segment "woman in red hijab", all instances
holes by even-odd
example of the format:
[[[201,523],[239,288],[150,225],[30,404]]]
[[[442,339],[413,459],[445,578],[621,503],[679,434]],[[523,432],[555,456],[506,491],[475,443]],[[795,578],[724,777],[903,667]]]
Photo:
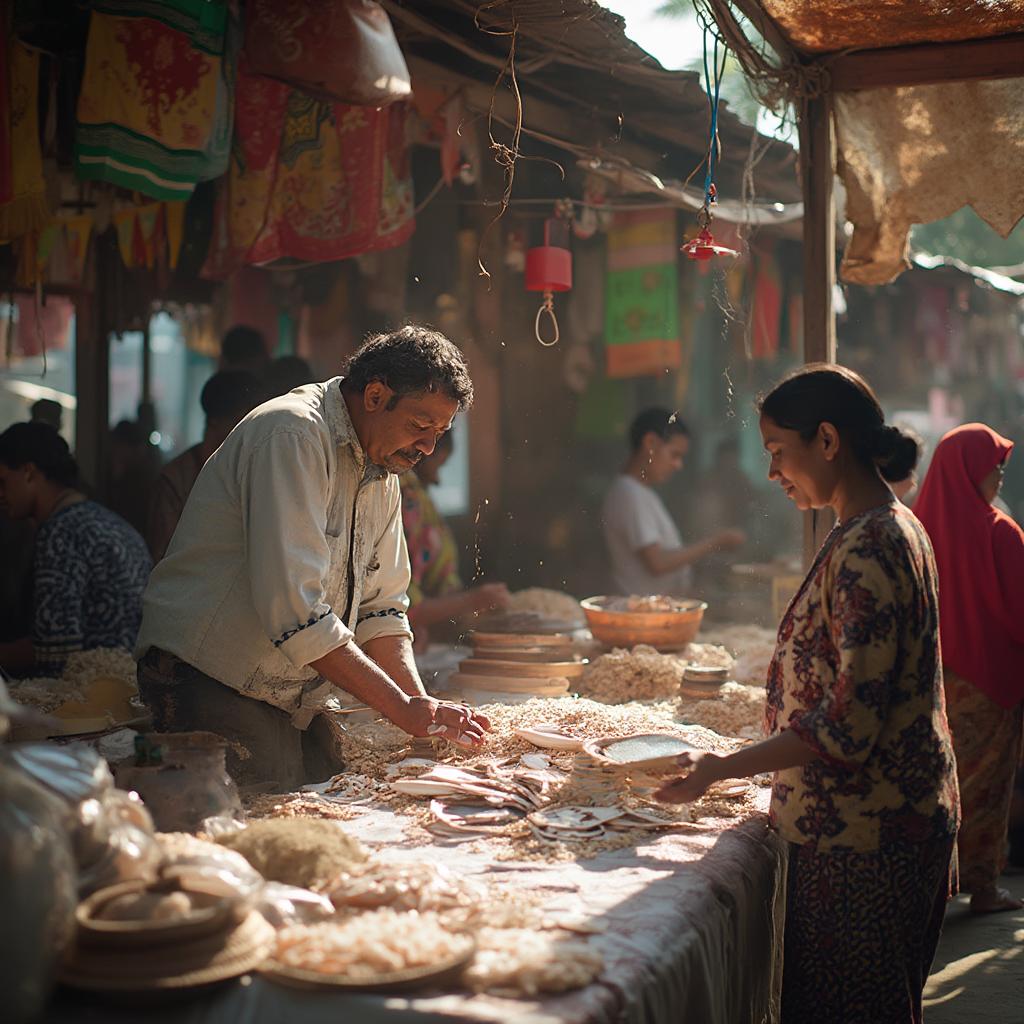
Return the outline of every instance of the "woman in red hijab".
[[[930,535],[938,568],[941,641],[948,715],[957,760],[962,807],[959,847],[961,888],[971,893],[971,909],[978,913],[1020,909],[1024,904],[996,884],[1005,862],[1009,810],[1024,731],[1024,531],[1008,516],[993,506],[1013,444],[982,423],[962,425],[945,435],[937,447],[913,510]]]

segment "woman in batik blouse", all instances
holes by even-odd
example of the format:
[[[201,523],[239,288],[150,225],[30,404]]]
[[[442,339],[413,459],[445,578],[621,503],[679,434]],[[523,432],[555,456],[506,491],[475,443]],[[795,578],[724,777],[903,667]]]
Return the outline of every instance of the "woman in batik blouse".
[[[838,519],[782,620],[767,682],[767,739],[727,756],[692,754],[679,760],[691,773],[664,786],[658,796],[674,803],[694,801],[715,781],[774,771],[770,822],[790,847],[782,1004],[783,1024],[915,1024],[922,1019],[922,992],[936,947],[950,884],[950,867],[959,815],[955,766],[944,702],[939,646],[936,570],[929,538],[913,514],[894,498],[887,482],[907,478],[918,456],[915,440],[886,423],[877,399],[864,379],[842,367],[822,364],[802,368],[775,387],[760,403],[760,429],[770,460],[769,476],[801,510],[831,508]]]
[[[131,651],[141,623],[143,593],[152,564],[143,538],[121,517],[86,497],[77,487],[78,469],[65,440],[49,425],[38,423],[16,423],[0,434],[0,512],[15,520],[31,520],[37,524],[32,565],[33,605],[31,635],[0,644],[0,668],[13,674],[60,677],[69,655],[105,647]]]

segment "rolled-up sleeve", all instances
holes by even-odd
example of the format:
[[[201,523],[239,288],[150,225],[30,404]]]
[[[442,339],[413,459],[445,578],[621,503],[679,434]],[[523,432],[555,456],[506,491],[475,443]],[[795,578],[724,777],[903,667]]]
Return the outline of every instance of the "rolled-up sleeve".
[[[277,431],[252,452],[242,478],[242,509],[245,552],[254,606],[271,643],[297,667],[303,667],[353,639],[353,634],[325,599],[325,584],[331,562],[326,530],[329,484],[326,453],[311,440],[297,431]]]
[[[411,576],[409,559],[403,525],[401,499],[398,486],[396,482],[388,491],[388,513],[375,547],[374,561],[379,566],[360,602],[355,638],[360,645],[381,636],[405,636],[411,638],[412,634],[407,615],[409,604],[408,592]]]
[[[790,727],[821,756],[830,760],[852,764],[863,764],[871,754],[888,716],[899,660],[899,623],[896,585],[879,564],[865,559],[840,567],[831,585],[829,607],[824,610],[830,641],[836,652],[837,664],[834,680],[824,681],[824,695],[819,705],[791,719]]]

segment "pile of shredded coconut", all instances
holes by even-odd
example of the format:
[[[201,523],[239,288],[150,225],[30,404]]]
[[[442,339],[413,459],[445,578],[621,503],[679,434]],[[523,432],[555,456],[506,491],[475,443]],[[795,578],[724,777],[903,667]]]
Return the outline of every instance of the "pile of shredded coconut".
[[[413,969],[440,966],[471,954],[474,941],[468,936],[447,931],[436,914],[381,909],[357,915],[339,923],[329,922],[287,927],[278,933],[274,960],[283,966],[343,977],[353,982],[363,981],[370,982],[380,977]]]
[[[701,635],[706,642],[721,645],[734,655],[736,660],[731,672],[732,678],[741,683],[763,689],[766,684],[768,669],[776,648],[776,634],[774,630],[752,625],[733,625],[718,627]]]
[[[556,590],[534,587],[518,591],[511,594],[508,610],[512,613],[534,613],[559,622],[576,623],[582,625],[585,620],[581,607],[577,599],[568,594]]]
[[[681,700],[678,707],[678,716],[681,720],[703,726],[723,736],[751,739],[762,738],[765,706],[765,691],[763,686],[757,687],[731,681],[723,684],[713,698],[694,701]]]
[[[9,681],[9,691],[12,699],[43,712],[50,712],[68,701],[83,701],[91,684],[101,678],[111,678],[122,679],[135,686],[136,678],[136,662],[129,651],[119,648],[96,648],[91,650],[75,652],[69,655],[60,678],[36,677]]]
[[[593,661],[580,681],[579,690],[581,695],[610,704],[622,704],[630,701],[649,700],[672,696],[678,692],[686,659],[659,653],[655,648],[645,645],[637,645],[631,650],[617,648]]]
[[[478,934],[476,957],[463,975],[469,986],[476,990],[530,996],[543,992],[560,992],[583,987],[591,983],[600,973],[603,967],[602,955],[582,941],[555,937],[528,929],[508,929],[482,928]]]

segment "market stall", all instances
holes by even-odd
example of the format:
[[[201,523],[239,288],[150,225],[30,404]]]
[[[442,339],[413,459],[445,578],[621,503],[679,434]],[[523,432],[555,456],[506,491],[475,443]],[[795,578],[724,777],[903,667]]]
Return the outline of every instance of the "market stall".
[[[43,1019],[55,1022],[135,1020],[139,1004],[171,992],[190,997],[146,1012],[157,1021],[331,1019],[352,1012],[360,1019],[616,1021],[757,1021],[778,1019],[786,846],[767,829],[768,779],[721,786],[683,809],[656,803],[651,792],[684,749],[731,751],[759,732],[770,633],[756,627],[730,627],[678,649],[592,647],[568,695],[485,705],[494,730],[483,749],[467,753],[439,740],[413,740],[371,713],[338,715],[333,729],[345,772],[301,792],[236,794],[223,773],[223,750],[205,733],[140,741],[133,757],[120,745],[115,788],[96,755],[29,745],[17,763],[57,790],[80,811],[90,800],[117,813],[102,829],[89,817],[87,844],[74,832],[73,846],[99,858],[80,874],[77,939],[66,949],[57,992]],[[174,967],[193,945],[94,948],[89,929],[166,927],[184,921],[167,900],[172,882],[188,897],[230,896],[249,916],[235,929],[264,928],[231,962]],[[366,978],[352,977],[378,956],[420,957],[420,982],[396,988],[379,966]],[[159,921],[135,921],[137,909],[102,911],[109,897],[154,899]],[[367,950],[365,962],[325,968],[332,941]],[[431,973],[430,964],[463,942],[469,951],[453,971]],[[426,948],[410,953],[417,927],[432,929]],[[405,947],[390,948],[388,934],[408,933]],[[492,644],[517,634],[477,633]],[[131,840],[111,838],[124,826],[133,830]],[[287,965],[306,972],[299,988]],[[551,642],[572,645],[565,634],[548,634]],[[509,613],[511,624],[532,613]]]
[[[571,922],[571,928],[595,929],[587,944],[601,953],[605,966],[596,982],[568,994],[517,998],[452,991],[386,995],[336,992],[300,992],[256,975],[182,1005],[147,1009],[147,1018],[155,1022],[220,1020],[320,1022],[347,1016],[357,1020],[536,1021],[582,1022],[699,1020],[709,1022],[775,1019],[781,971],[779,938],[784,902],[784,856],[781,845],[758,819],[733,828],[725,821],[693,835],[663,837],[638,847],[602,853],[592,859],[554,864],[509,861],[495,864],[484,854],[464,852],[441,845],[408,848],[406,826],[395,814],[371,808],[349,827],[370,848],[397,862],[442,863],[459,874],[519,892],[544,895],[546,912]],[[63,992],[43,1019],[51,1022],[134,1021],[139,1009],[83,1000],[80,993]]]

